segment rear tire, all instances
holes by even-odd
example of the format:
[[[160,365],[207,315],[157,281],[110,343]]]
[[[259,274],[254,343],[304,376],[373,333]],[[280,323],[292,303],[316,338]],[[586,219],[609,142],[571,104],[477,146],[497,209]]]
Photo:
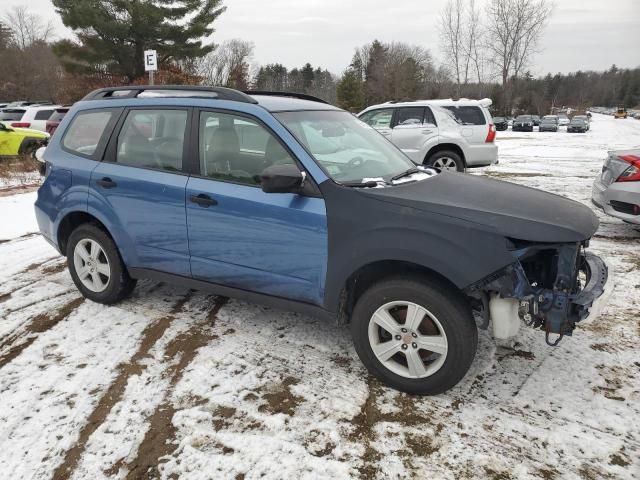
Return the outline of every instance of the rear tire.
[[[473,361],[477,347],[477,329],[469,306],[464,297],[442,282],[424,277],[392,277],[374,285],[364,292],[355,305],[350,326],[355,348],[361,360],[370,373],[387,385],[403,392],[422,395],[434,395],[444,392],[454,386],[465,376]]]
[[[67,264],[75,285],[84,297],[95,302],[109,305],[116,303],[130,295],[135,287],[137,280],[131,278],[128,273],[114,242],[103,230],[92,224],[85,224],[76,228],[70,235],[67,247]]]
[[[444,170],[463,172],[465,171],[465,165],[460,155],[453,151],[448,151],[444,150],[435,153],[426,160],[425,165],[435,167]]]

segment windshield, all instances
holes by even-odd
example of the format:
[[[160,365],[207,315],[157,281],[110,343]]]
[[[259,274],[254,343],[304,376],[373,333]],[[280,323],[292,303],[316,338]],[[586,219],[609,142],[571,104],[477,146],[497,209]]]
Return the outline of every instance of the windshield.
[[[516,120],[523,121],[531,120],[531,116],[527,115],[520,115],[522,116],[518,116]]]
[[[363,182],[372,179],[382,179],[386,181],[416,166],[412,161],[374,129],[347,112],[341,111],[296,111],[292,112],[282,112],[273,114],[280,120],[316,160],[328,175],[335,181],[341,183]]]

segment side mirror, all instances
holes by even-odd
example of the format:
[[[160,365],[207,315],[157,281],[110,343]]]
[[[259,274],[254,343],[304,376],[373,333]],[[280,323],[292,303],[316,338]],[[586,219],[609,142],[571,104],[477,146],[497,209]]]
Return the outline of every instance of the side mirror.
[[[44,153],[46,149],[46,146],[40,146],[34,153],[34,158],[39,162],[44,163],[46,162],[44,158]]]
[[[304,183],[305,174],[299,170],[298,166],[291,164],[285,164],[283,165],[273,165],[265,169],[260,176],[262,189],[266,193],[298,193],[302,187]]]

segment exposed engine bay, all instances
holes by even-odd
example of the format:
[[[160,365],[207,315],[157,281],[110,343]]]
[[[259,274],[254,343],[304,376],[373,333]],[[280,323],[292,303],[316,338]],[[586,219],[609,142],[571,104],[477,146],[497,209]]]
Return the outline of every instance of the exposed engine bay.
[[[482,328],[487,328],[491,319],[495,338],[499,341],[507,341],[516,334],[521,320],[527,325],[545,331],[547,344],[555,347],[565,335],[571,335],[577,323],[587,318],[594,301],[602,296],[608,277],[607,265],[598,257],[585,252],[588,242],[550,244],[509,240],[509,247],[518,261],[468,287],[466,293],[475,300],[474,305],[484,320]],[[551,339],[552,334],[558,335],[555,339]]]

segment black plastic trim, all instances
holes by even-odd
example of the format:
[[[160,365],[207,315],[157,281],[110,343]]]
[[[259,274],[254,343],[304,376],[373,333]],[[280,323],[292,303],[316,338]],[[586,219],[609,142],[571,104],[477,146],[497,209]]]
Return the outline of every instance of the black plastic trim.
[[[193,95],[189,95],[190,98],[198,98],[197,92],[215,93],[215,96],[209,95],[203,95],[200,97],[212,100],[226,100],[246,103],[257,104],[257,101],[241,91],[223,87],[189,86],[191,85],[131,85],[133,86],[110,87],[98,89],[91,92],[84,97],[81,101],[135,98],[145,91],[170,91],[193,92]],[[114,95],[115,92],[130,92],[125,95]],[[176,97],[184,97],[184,95],[176,95]],[[168,95],[163,98],[169,98]]]
[[[186,277],[150,269],[129,267],[128,271],[131,277],[138,279],[149,279],[155,281],[182,286],[182,287],[205,291],[218,295],[224,296],[283,310],[288,311],[292,311],[311,316],[326,319],[336,320],[336,316],[330,312],[319,306],[311,304],[260,293]]]

